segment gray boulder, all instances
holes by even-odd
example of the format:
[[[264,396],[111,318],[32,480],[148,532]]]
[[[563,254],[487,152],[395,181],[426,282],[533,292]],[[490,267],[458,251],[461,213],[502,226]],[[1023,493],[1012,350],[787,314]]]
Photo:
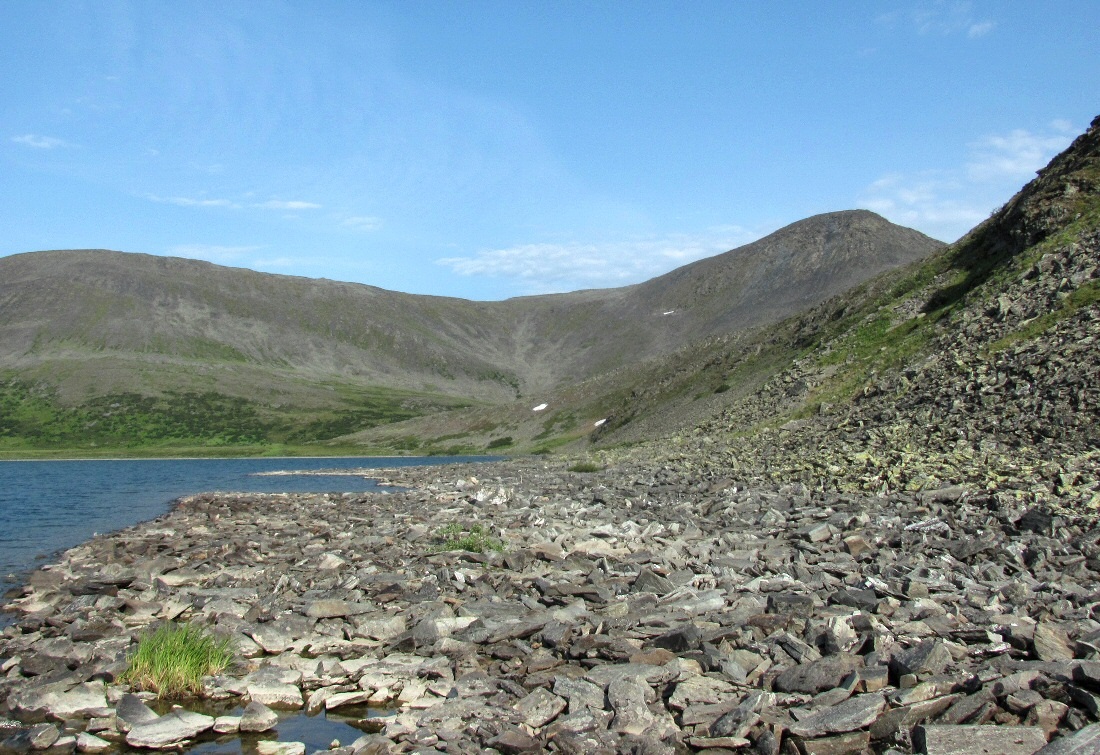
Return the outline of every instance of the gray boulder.
[[[134,725],[126,737],[126,743],[132,747],[151,749],[166,749],[173,748],[213,728],[215,718],[181,709],[180,708],[154,720]]]

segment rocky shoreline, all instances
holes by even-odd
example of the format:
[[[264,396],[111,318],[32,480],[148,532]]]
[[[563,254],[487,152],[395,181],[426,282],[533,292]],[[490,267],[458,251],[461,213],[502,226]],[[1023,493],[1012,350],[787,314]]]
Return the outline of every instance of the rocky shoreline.
[[[0,692],[7,712],[0,751],[107,752],[136,748],[180,748],[222,732],[276,725],[270,709],[332,710],[368,703],[392,707],[377,731],[335,749],[341,753],[440,752],[689,753],[1083,753],[1100,751],[1100,534],[1091,521],[1039,509],[1005,509],[1003,502],[962,487],[882,496],[815,492],[796,485],[772,487],[673,466],[607,456],[602,472],[571,472],[561,460],[539,458],[468,466],[403,468],[385,473],[403,489],[373,494],[203,494],[184,499],[166,516],[73,548],[34,574],[9,607],[17,617],[0,637]],[[165,620],[196,622],[231,637],[238,662],[204,684],[207,698],[244,708],[242,716],[205,716],[189,705],[159,717],[117,680],[140,633]],[[302,752],[291,743],[259,742],[257,752]]]

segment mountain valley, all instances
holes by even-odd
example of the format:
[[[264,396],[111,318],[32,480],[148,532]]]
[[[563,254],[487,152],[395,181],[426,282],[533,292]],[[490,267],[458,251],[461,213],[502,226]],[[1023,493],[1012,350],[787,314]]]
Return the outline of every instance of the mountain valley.
[[[15,447],[152,445],[180,443],[217,446],[325,441],[416,416],[435,426],[438,412],[467,406],[475,427],[487,425],[482,416],[524,414],[520,407],[594,380],[611,388],[633,370],[699,342],[775,323],[876,274],[927,257],[942,244],[863,210],[822,215],[796,223],[752,244],[631,287],[483,302],[402,294],[368,286],[264,274],[188,260],[92,250],[30,253],[0,260],[0,359],[6,384],[0,433]],[[410,437],[371,441],[375,449],[483,450],[469,432],[451,431],[462,440],[446,445],[415,429]],[[555,441],[577,428],[576,421],[560,419],[537,433]],[[602,410],[573,405],[571,413]]]

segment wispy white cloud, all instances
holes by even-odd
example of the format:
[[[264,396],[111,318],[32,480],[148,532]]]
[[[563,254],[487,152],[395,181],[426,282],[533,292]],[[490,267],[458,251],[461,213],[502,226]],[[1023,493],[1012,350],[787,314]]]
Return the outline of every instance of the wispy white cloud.
[[[989,135],[971,143],[969,157],[962,167],[934,169],[913,173],[894,173],[883,176],[866,188],[858,202],[859,206],[875,211],[898,223],[916,228],[935,237],[949,241],[956,239],[985,218],[1072,140],[1075,130],[1069,122],[1053,121],[1041,134],[1019,129],[1003,134]]]
[[[966,0],[935,0],[921,4],[913,10],[910,17],[919,34],[936,34],[944,36],[963,34],[970,38],[977,38],[989,34],[996,26],[996,21],[976,16],[973,2]]]
[[[991,32],[996,27],[996,23],[991,21],[985,21],[972,24],[967,31],[967,36],[971,38],[976,38],[984,36]]]
[[[312,202],[291,200],[292,201],[272,200],[252,205],[254,207],[265,209],[294,211],[305,210],[319,209],[323,206]]]
[[[265,269],[269,270],[273,268],[280,269],[294,268],[300,264],[302,260],[284,256],[276,257],[257,258],[251,261],[250,265],[258,269]]]
[[[37,149],[44,149],[69,148],[77,146],[60,138],[34,134],[26,134],[10,138],[12,142]]]
[[[223,265],[227,264],[240,263],[246,261],[251,262],[250,258],[253,253],[263,248],[262,246],[226,246],[218,245],[187,244],[170,247],[166,252],[172,256],[203,260]]]
[[[991,135],[970,144],[975,156],[967,165],[967,173],[973,181],[986,181],[1007,178],[1016,179],[1028,177],[1046,164],[1052,156],[1067,146],[1074,136],[1074,130],[1070,124],[1064,121],[1054,121],[1045,134],[1035,134],[1023,129],[1016,129],[1005,135]]]
[[[221,198],[192,197],[178,196],[162,196],[149,194],[145,197],[151,201],[184,207],[207,208],[219,207],[237,209],[244,207],[267,210],[290,211],[297,211],[319,209],[323,206],[314,202],[272,200],[261,202],[253,202],[245,205],[237,201]],[[361,218],[359,220],[365,222],[367,218]]]
[[[167,255],[205,261],[220,265],[276,272],[294,270],[302,265],[304,259],[286,255],[264,254],[265,245],[241,245],[237,246],[227,245],[183,244],[171,247],[166,250]]]
[[[739,227],[730,226],[712,230],[700,235],[676,234],[663,237],[600,243],[536,243],[482,251],[470,256],[441,258],[435,261],[462,276],[483,276],[511,279],[526,293],[548,293],[627,285],[645,280],[690,262],[726,251],[756,239],[759,235]]]
[[[197,198],[173,196],[174,197],[163,197],[155,195],[146,195],[146,198],[155,202],[174,205],[184,207],[196,207],[203,208],[214,207],[239,208],[240,205],[230,200],[225,199]]]
[[[343,227],[363,231],[374,231],[382,228],[382,219],[371,216],[352,216],[341,219],[340,223]]]
[[[876,212],[899,224],[915,228],[940,239],[951,241],[987,217],[990,209],[982,203],[967,196],[966,187],[952,170],[929,170],[913,174],[893,174],[882,177],[868,187],[857,205]]]

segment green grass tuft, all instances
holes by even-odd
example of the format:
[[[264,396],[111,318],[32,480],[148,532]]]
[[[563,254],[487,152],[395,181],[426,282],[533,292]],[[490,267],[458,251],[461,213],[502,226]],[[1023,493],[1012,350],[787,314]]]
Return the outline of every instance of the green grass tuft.
[[[123,677],[124,681],[139,689],[155,692],[162,698],[177,698],[200,695],[202,691],[201,677],[219,673],[233,661],[228,638],[216,638],[199,627],[167,623],[141,638],[136,650],[129,659],[129,666]]]
[[[441,529],[437,534],[437,539],[442,540],[435,547],[435,552],[456,551],[467,551],[477,553],[482,553],[489,551],[501,552],[504,548],[503,544],[499,539],[492,537],[486,529],[480,524],[474,524],[467,530],[457,523],[453,523]]]

